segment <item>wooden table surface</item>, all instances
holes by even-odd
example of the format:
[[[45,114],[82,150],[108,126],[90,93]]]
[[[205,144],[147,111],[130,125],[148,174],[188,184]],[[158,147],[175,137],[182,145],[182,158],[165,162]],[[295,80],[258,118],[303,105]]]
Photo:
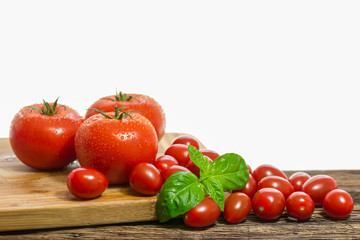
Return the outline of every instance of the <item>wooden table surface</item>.
[[[260,220],[251,212],[245,221],[239,224],[230,224],[221,216],[213,226],[207,228],[197,229],[188,228],[183,224],[182,219],[174,219],[161,224],[157,221],[152,221],[91,226],[37,230],[29,230],[5,232],[0,232],[0,239],[298,239],[302,238],[309,239],[360,239],[360,216],[359,212],[360,194],[360,170],[351,170],[309,171],[305,171],[311,175],[322,174],[327,174],[333,177],[338,183],[338,187],[349,192],[353,198],[355,204],[353,212],[348,218],[341,220],[333,220],[327,217],[323,212],[321,208],[316,208],[314,213],[311,219],[305,222],[298,222],[292,219],[288,218],[286,212],[276,221],[266,221]],[[288,171],[285,173],[289,176],[294,172]]]

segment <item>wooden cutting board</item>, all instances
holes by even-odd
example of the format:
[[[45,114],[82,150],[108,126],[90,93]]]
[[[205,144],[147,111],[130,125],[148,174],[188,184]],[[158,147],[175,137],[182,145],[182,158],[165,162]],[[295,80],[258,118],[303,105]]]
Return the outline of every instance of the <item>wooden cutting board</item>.
[[[60,171],[38,171],[26,166],[19,161],[13,153],[7,138],[2,138],[0,141],[0,231],[50,228],[94,225],[144,221],[153,220],[157,220],[155,207],[157,196],[146,197],[136,193],[127,185],[119,185],[109,186],[102,196],[98,198],[90,200],[80,200],[73,196],[68,190],[66,184],[66,178],[68,173],[74,168],[78,166],[77,162]],[[158,156],[162,155],[172,142],[174,138],[180,135],[179,133],[166,133],[159,143]],[[201,148],[205,148],[201,143]]]

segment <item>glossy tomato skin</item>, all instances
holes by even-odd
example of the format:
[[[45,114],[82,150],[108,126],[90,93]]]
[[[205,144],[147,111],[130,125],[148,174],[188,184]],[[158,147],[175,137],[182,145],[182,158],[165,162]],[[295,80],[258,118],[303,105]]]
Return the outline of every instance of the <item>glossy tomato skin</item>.
[[[99,196],[106,190],[108,185],[108,181],[103,173],[97,170],[92,168],[79,167],[73,170],[68,174],[67,181],[67,186],[70,192],[75,196],[82,199],[91,199]]]
[[[251,199],[244,193],[239,192],[235,192],[230,195],[225,201],[224,210],[223,215],[224,213],[224,218],[230,223],[239,223],[245,220],[245,219],[249,214],[251,210],[252,206]]]
[[[169,167],[162,173],[161,173],[163,181],[164,182],[173,174],[176,172],[181,171],[190,172],[190,170],[185,167],[177,165],[174,165]]]
[[[218,156],[219,158],[220,154],[213,150],[209,149],[202,149],[200,150],[199,150],[202,154],[208,157],[213,160],[215,160]]]
[[[249,172],[249,178],[247,183],[246,184],[242,189],[238,190],[234,190],[233,192],[240,192],[244,193],[251,199],[257,191],[258,189],[258,185],[254,177]]]
[[[279,190],[272,188],[265,188],[258,190],[253,197],[252,202],[252,207],[253,211],[258,218],[265,220],[274,220],[280,217],[283,212],[285,208],[285,200],[284,196]]]
[[[325,175],[319,174],[312,177],[303,184],[302,191],[308,194],[313,200],[316,206],[321,206],[324,198],[327,193],[334,189],[337,189],[337,184],[333,178],[327,175]]]
[[[48,116],[41,114],[39,110],[33,109],[26,107],[22,108],[14,117],[11,123],[9,137],[11,147],[17,158],[25,164],[33,168],[43,170],[51,170],[61,168],[76,160],[74,141],[77,130],[82,123],[84,119],[74,110],[68,106],[58,107],[62,104],[58,104],[56,108],[58,113],[52,116]],[[43,110],[43,104],[35,104],[31,107],[37,107]],[[54,103],[50,103],[51,108]]]
[[[132,113],[131,116],[124,119],[113,119],[107,118],[101,114],[95,115],[85,120],[78,130],[75,139],[75,147],[78,160],[81,166],[86,167],[91,167],[103,172],[108,179],[110,184],[124,184],[129,182],[129,175],[132,168],[139,163],[144,162],[152,163],[156,158],[158,147],[157,135],[153,126],[149,120],[143,116],[137,113]],[[114,116],[114,113],[108,111],[107,115]]]
[[[302,187],[305,182],[311,177],[310,175],[304,172],[297,172],[293,174],[289,177],[290,184],[291,183],[293,185],[294,189],[294,191],[302,191]]]
[[[148,163],[139,163],[134,167],[130,173],[129,182],[130,185],[135,191],[144,195],[153,195],[159,192],[162,186],[162,178],[160,173],[156,167],[152,164]]]
[[[169,155],[163,155],[159,157],[158,157],[153,163],[156,168],[162,173],[169,167],[174,165],[178,165],[178,164],[177,160],[173,157]]]
[[[171,144],[180,144],[191,145],[198,149],[198,150],[200,149],[200,145],[198,141],[193,137],[189,135],[182,135],[174,139],[173,143]]]
[[[283,193],[285,198],[286,199],[290,194],[294,192],[294,188],[292,184],[286,179],[282,177],[276,176],[269,176],[262,178],[258,184],[258,189],[267,188],[273,188],[277,189]]]
[[[292,193],[286,200],[286,208],[289,215],[294,218],[298,220],[305,220],[310,219],[315,209],[315,205],[313,201],[309,195],[303,192],[299,191]]]
[[[183,220],[184,222],[187,226],[196,228],[207,227],[215,223],[219,217],[221,213],[221,211],[219,207],[215,202],[214,200],[207,196],[199,203],[199,204],[183,215]]]
[[[285,178],[286,180],[287,178],[287,177],[285,173],[276,167],[270,164],[262,164],[253,170],[252,173],[257,182],[260,182],[261,179],[267,176],[273,176],[273,175]]]
[[[99,113],[97,111],[90,109],[91,108],[95,108],[103,111],[104,112],[113,112],[116,106],[119,108],[122,107],[128,107],[124,111],[132,110],[139,111],[138,113],[148,118],[153,125],[156,131],[159,141],[165,133],[166,121],[164,112],[160,104],[156,100],[149,96],[142,94],[131,93],[127,94],[128,97],[133,96],[129,101],[117,101],[115,95],[112,95],[101,98],[96,101],[90,106],[88,110],[85,115],[85,119]]]
[[[348,217],[351,213],[353,209],[354,203],[352,198],[350,194],[347,192],[341,189],[334,189],[327,193],[323,201],[323,208],[325,213],[330,217],[334,219],[342,219]]]
[[[180,166],[186,166],[187,163],[190,159],[188,150],[188,146],[184,144],[173,144],[165,151],[165,155],[169,155],[174,157],[178,162]]]
[[[193,173],[199,178],[200,176],[200,170],[191,159],[187,162],[187,163],[185,167],[191,171]],[[205,156],[209,161],[211,163],[214,161],[208,157]]]

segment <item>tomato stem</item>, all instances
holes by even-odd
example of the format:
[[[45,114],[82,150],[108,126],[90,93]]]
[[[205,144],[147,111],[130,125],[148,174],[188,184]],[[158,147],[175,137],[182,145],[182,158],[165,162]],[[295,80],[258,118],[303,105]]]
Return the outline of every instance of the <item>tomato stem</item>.
[[[116,105],[115,110],[115,112],[113,117],[109,115],[101,110],[94,108],[90,108],[88,109],[94,110],[98,112],[107,118],[112,119],[120,120],[124,119],[128,117],[132,118],[132,115],[131,117],[130,112],[136,112],[134,111],[121,111],[125,108],[127,108],[126,106],[124,107],[118,108]]]
[[[62,107],[66,109],[67,108],[63,105],[60,105],[56,110],[57,104],[59,97],[55,100],[55,101],[52,106],[46,101],[43,98],[43,109],[39,108],[40,107],[28,106],[32,110],[30,111],[37,110],[42,114],[48,116],[52,116],[57,114],[58,110]]]

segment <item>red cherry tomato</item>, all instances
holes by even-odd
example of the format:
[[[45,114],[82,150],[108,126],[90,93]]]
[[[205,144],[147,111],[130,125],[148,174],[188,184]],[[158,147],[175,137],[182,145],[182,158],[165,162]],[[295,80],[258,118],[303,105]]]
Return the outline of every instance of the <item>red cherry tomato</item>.
[[[193,137],[188,135],[183,135],[181,136],[180,136],[174,139],[173,143],[171,144],[180,144],[191,145],[198,149],[199,151],[200,146],[199,142]]]
[[[206,156],[213,160],[214,160],[221,155],[216,152],[216,151],[208,149],[203,149],[199,151],[201,152],[201,153]]]
[[[249,179],[245,186],[241,189],[239,190],[235,190],[232,192],[240,192],[244,193],[250,198],[252,198],[257,191],[257,183],[255,179],[252,175],[253,174],[249,174]]]
[[[79,127],[83,122],[83,118],[74,110],[68,106],[57,104],[56,100],[54,103],[36,104],[22,108],[14,117],[11,123],[9,135],[9,139],[12,150],[19,160],[26,165],[36,169],[47,170],[59,169],[67,165],[76,159],[74,141],[76,133]]]
[[[167,168],[174,165],[178,165],[178,164],[177,160],[173,157],[169,155],[165,155],[158,157],[153,163],[156,168],[160,171],[160,173],[164,172]]]
[[[162,176],[163,181],[164,183],[167,179],[169,177],[176,172],[180,171],[184,171],[189,172],[191,171],[186,168],[182,166],[176,165],[174,165],[169,167],[161,174]]]
[[[310,175],[304,172],[297,172],[293,174],[289,177],[290,184],[291,183],[293,185],[294,189],[294,191],[302,191],[302,187],[305,182],[311,177]]]
[[[188,146],[184,144],[173,144],[165,151],[165,155],[170,155],[174,157],[178,162],[180,166],[185,166],[190,159],[189,157]]]
[[[253,170],[253,173],[252,173],[257,182],[260,182],[261,179],[267,176],[273,176],[273,175],[285,178],[286,180],[287,178],[286,174],[276,167],[269,164],[264,164],[257,167],[257,168]]]
[[[347,192],[343,190],[339,189],[335,189],[326,194],[326,195],[323,201],[323,208],[325,213],[330,217],[334,219],[341,219],[345,218],[350,215],[353,209],[354,203],[352,198],[350,194]]]
[[[185,167],[191,171],[193,173],[199,178],[200,176],[200,170],[194,163],[194,162],[190,159],[186,165]],[[214,161],[208,157],[207,157],[211,164]]]
[[[284,196],[279,190],[272,188],[265,188],[258,190],[255,194],[252,200],[252,207],[253,211],[258,218],[265,220],[274,220],[280,217],[283,212],[285,208],[285,200]]]
[[[316,206],[321,206],[324,198],[327,193],[334,189],[337,189],[337,185],[334,179],[331,177],[327,175],[323,175],[319,174],[321,175],[316,175],[312,177],[303,184],[303,186],[302,190],[310,196],[313,200]]]
[[[309,195],[303,192],[298,191],[291,194],[286,200],[286,207],[287,211],[290,216],[295,218],[298,220],[306,220],[310,218],[314,212],[315,206],[313,201]]]
[[[84,167],[80,167],[73,170],[68,174],[67,179],[67,186],[70,192],[75,196],[79,198],[85,199],[89,199],[94,198],[99,196],[106,190],[108,185],[108,181],[104,174],[96,169]]]
[[[252,169],[249,164],[247,164],[249,171],[250,174],[252,174]]]
[[[290,182],[286,179],[282,177],[276,176],[269,176],[262,178],[258,184],[258,189],[267,188],[273,188],[277,189],[283,193],[285,198],[286,199],[290,194],[294,192],[294,188]]]
[[[153,195],[159,192],[162,186],[162,178],[160,173],[154,165],[149,163],[139,163],[131,170],[129,179],[129,183],[132,188],[133,189],[138,192],[145,195]]]
[[[193,208],[183,215],[183,220],[186,225],[190,227],[200,228],[209,226],[215,223],[219,217],[221,213],[221,211],[219,207],[215,202],[214,200],[207,196],[198,204],[198,205]]]
[[[252,206],[251,199],[244,193],[239,192],[235,192],[230,195],[225,201],[224,210],[224,218],[230,223],[239,223],[243,221],[249,214],[251,210]]]

